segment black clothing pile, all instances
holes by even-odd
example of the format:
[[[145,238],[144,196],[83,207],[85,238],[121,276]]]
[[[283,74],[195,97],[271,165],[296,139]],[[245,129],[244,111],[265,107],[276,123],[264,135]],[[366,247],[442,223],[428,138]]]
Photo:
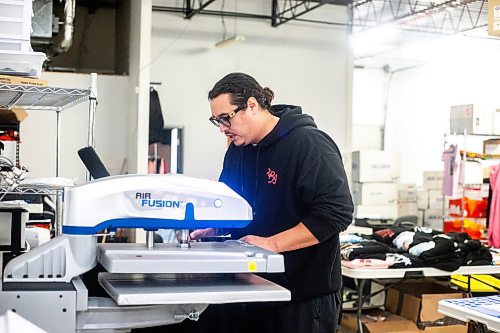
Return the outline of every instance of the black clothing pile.
[[[366,242],[354,243],[346,243],[340,246],[341,256],[343,260],[366,259],[375,259],[386,260],[386,254],[392,252],[392,251],[388,245],[379,242],[373,241],[364,241]]]
[[[493,259],[491,252],[487,248],[483,246],[479,240],[470,239],[472,238],[468,234],[464,232],[460,233],[451,232],[447,234],[458,244],[458,252],[459,256],[463,259],[463,265],[471,266],[490,265]]]
[[[376,231],[373,235],[374,240],[364,241],[357,243],[342,243],[341,248],[341,255],[343,260],[367,259],[376,259],[385,260],[389,258],[395,259],[391,268],[426,267],[431,267],[447,271],[453,271],[464,265],[491,265],[492,256],[488,249],[477,240],[473,240],[465,233],[451,233],[447,235],[432,229],[423,227],[416,227],[412,228],[397,226]]]

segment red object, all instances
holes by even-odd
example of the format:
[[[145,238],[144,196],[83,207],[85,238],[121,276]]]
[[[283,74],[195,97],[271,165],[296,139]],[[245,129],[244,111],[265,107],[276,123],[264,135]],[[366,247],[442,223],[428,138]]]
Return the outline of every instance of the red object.
[[[487,212],[488,198],[483,198],[480,200],[476,200],[465,197],[465,209],[467,213],[467,217],[476,218],[485,218],[487,214]]]
[[[20,141],[20,137],[18,132],[13,130],[9,130],[11,129],[7,130],[4,133],[0,134],[0,141]]]

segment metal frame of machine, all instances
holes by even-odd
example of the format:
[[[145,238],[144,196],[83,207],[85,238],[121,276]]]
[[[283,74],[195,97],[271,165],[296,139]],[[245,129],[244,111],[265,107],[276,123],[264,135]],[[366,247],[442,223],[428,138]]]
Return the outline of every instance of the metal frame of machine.
[[[207,304],[290,300],[290,291],[251,273],[278,273],[284,271],[284,263],[281,255],[238,241],[189,243],[186,229],[243,227],[252,221],[252,210],[247,202],[223,183],[177,175],[127,175],[107,177],[64,190],[64,206],[63,234],[40,246],[9,261],[3,271],[0,293],[0,312],[11,310],[49,332],[123,332],[134,328],[172,324],[188,318],[196,320]],[[184,230],[180,244],[142,244],[120,243],[98,244],[96,235],[104,229],[112,230],[117,228],[142,228],[149,231],[165,228]],[[98,262],[108,271],[99,273],[96,277],[102,287],[111,297],[89,297],[87,288],[79,276],[94,269]]]

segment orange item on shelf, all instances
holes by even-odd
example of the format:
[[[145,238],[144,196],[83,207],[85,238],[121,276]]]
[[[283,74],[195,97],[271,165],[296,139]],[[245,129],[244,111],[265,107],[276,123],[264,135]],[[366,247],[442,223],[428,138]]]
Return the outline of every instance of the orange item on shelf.
[[[469,198],[470,197],[465,197],[465,209],[467,213],[466,217],[477,218],[486,218],[487,212],[488,198],[481,198],[481,200],[477,200]]]
[[[462,228],[462,221],[459,217],[451,220],[446,220],[443,225],[443,233],[454,232],[465,232],[473,239],[482,239],[484,234],[485,226],[481,223],[472,219],[465,218],[464,220],[463,231]]]
[[[470,188],[466,190],[464,200],[461,198],[450,199],[448,206],[448,217],[456,217],[458,218],[462,216],[472,218],[486,218],[487,212],[488,198],[483,196],[481,189],[474,189]],[[462,206],[465,211],[462,215]]]

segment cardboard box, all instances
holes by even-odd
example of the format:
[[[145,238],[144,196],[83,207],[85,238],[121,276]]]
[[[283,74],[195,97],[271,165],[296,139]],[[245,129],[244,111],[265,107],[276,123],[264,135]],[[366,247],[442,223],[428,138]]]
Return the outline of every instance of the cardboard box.
[[[380,219],[386,219],[393,220],[398,217],[398,208],[397,204],[392,204],[390,205],[359,205],[355,206],[355,214],[356,218]]]
[[[398,184],[398,202],[416,202],[417,200],[417,188],[416,184],[410,183],[402,183]]]
[[[429,207],[429,197],[428,190],[424,189],[420,189],[418,190],[417,191],[417,205],[418,209],[428,209]]]
[[[431,189],[433,190],[428,190],[429,206],[430,209],[439,209],[443,210],[444,204],[444,196],[441,192],[441,190],[435,189]]]
[[[444,220],[443,219],[444,213],[443,208],[439,208],[441,209],[429,209],[425,210],[424,217],[423,225],[430,228],[441,231],[443,230],[443,224]]]
[[[424,189],[440,189],[442,188],[443,178],[443,171],[441,170],[437,170],[433,171],[424,171],[423,174],[423,185]]]
[[[492,124],[492,113],[480,113],[474,110],[474,104],[468,104],[466,105],[451,106],[450,111],[450,133],[461,134],[492,134],[493,127]]]
[[[397,201],[397,183],[362,183],[354,182],[353,185],[353,199],[355,204],[360,205],[386,205],[395,204]]]
[[[0,124],[11,124],[23,121],[27,116],[27,112],[23,109],[17,108],[11,109],[13,110],[0,109]]]
[[[417,219],[417,225],[419,226],[423,226],[424,224],[424,217],[425,211],[421,209],[418,210]]]
[[[352,153],[352,178],[354,182],[366,183],[371,182],[393,182],[398,180],[400,175],[400,171],[399,154],[393,152],[372,150],[365,150],[361,151],[356,151]]]
[[[418,216],[418,211],[417,202],[415,201],[413,202],[399,202],[398,205],[398,215],[399,217],[403,216],[407,216],[411,215]]]
[[[362,321],[365,332],[376,333],[409,332],[420,333],[419,329],[414,323],[407,319],[389,312],[378,309],[371,309],[363,312],[362,317]],[[342,312],[340,325],[349,331],[354,332],[358,332],[358,324],[356,312],[346,312]]]
[[[490,140],[485,140],[483,143],[483,150],[484,154],[492,155],[493,156],[497,158],[500,158],[500,139],[488,139]]]
[[[500,0],[488,0],[488,34],[494,36],[500,36]]]
[[[0,75],[0,84],[22,85],[30,85],[46,87],[48,84],[47,80],[33,78],[29,78],[16,76],[4,75]]]
[[[438,302],[443,299],[464,298],[464,294],[447,286],[432,282],[408,282],[387,290],[385,307],[387,311],[397,314],[412,321],[422,328],[432,323],[437,323],[446,316],[438,312]],[[430,327],[426,327],[424,331],[435,332],[444,332],[467,333],[466,325],[450,325],[452,326]]]

